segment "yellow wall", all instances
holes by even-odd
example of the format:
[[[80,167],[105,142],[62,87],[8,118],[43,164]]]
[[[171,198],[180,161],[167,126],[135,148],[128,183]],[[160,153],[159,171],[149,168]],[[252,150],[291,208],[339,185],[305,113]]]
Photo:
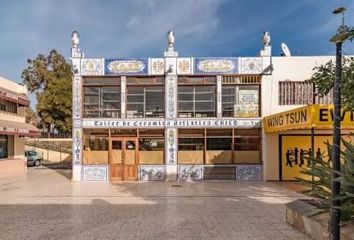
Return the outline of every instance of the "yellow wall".
[[[278,139],[280,134],[275,133],[273,134],[264,134],[263,137],[263,155],[262,155],[264,171],[264,180],[269,181],[280,181],[279,172],[279,144]],[[282,135],[299,134],[305,135],[300,137],[292,136],[294,138],[287,136],[283,136],[284,141],[283,146],[284,150],[283,153],[283,161],[282,165],[283,173],[283,180],[294,180],[294,176],[299,176],[299,172],[300,168],[293,163],[293,168],[285,167],[286,163],[285,155],[286,151],[286,147],[290,147],[293,150],[295,147],[308,149],[311,143],[309,131],[292,131],[290,132],[283,132]],[[327,152],[327,147],[322,143],[328,139],[331,144],[332,138],[331,131],[318,131],[317,129],[316,134],[317,135],[325,134],[329,136],[316,136],[315,141],[315,153],[320,146],[322,152]],[[349,131],[342,131],[342,134],[349,134]]]
[[[164,151],[139,151],[139,158],[140,164],[164,164]]]
[[[204,152],[199,150],[200,151],[193,151],[183,150],[179,150],[178,153],[178,163],[181,164],[203,164],[203,158]]]
[[[83,151],[83,164],[108,164],[108,151]]]
[[[239,164],[261,164],[260,157],[260,152],[258,151],[235,151],[234,154],[234,163]]]

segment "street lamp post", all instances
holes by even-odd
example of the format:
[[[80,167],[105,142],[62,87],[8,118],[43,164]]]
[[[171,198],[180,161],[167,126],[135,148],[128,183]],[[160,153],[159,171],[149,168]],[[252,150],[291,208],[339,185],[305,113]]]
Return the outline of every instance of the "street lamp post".
[[[340,182],[334,180],[340,176],[335,171],[339,172],[341,167],[340,158],[340,144],[341,132],[340,128],[341,124],[341,92],[342,70],[342,45],[345,40],[350,36],[344,24],[344,16],[342,19],[342,25],[338,28],[337,34],[330,39],[331,42],[336,44],[336,55],[335,78],[333,95],[334,101],[334,109],[333,132],[333,142],[332,163],[332,167],[333,167],[331,183],[332,187],[332,200],[330,213],[331,215],[330,223],[331,231],[331,240],[340,240],[340,209],[339,211],[340,201],[338,200],[334,200],[340,193]],[[343,14],[346,9],[344,8],[338,8],[332,13],[336,14],[341,13]]]

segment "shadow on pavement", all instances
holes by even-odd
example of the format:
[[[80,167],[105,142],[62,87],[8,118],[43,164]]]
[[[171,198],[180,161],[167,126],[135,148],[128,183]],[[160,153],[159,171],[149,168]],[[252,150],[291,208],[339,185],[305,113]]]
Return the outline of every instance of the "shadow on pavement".
[[[53,170],[66,178],[70,180],[72,177],[72,165],[69,163],[43,163],[43,167],[44,166],[52,170]]]

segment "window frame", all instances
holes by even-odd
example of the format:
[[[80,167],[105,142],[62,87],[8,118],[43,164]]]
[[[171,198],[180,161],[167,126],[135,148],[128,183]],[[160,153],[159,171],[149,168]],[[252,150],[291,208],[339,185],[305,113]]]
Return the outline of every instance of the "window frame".
[[[178,76],[177,97],[177,116],[181,118],[213,118],[217,117],[217,85],[216,76]],[[213,111],[199,110],[196,109],[196,103],[209,103],[213,104]],[[198,95],[209,94],[212,93],[213,97],[212,101],[200,100],[196,100]],[[192,111],[186,110],[181,110],[180,103],[192,103]],[[202,91],[198,93],[196,90],[197,87],[213,87],[212,91]],[[192,100],[180,100],[180,95],[192,95]],[[192,86],[192,91],[185,91],[183,92],[179,90],[184,87],[188,88]],[[204,115],[207,113],[212,113],[213,116],[195,116],[198,114]],[[192,82],[196,79],[201,81],[199,82]]]
[[[83,77],[82,84],[82,114],[83,118],[121,118],[121,77]],[[89,87],[98,88],[97,95],[98,99],[98,103],[91,103],[85,102],[85,96],[93,96],[93,92],[87,95],[85,93],[85,88],[91,88]],[[119,98],[115,101],[109,100],[104,100],[104,93],[115,93],[114,91],[110,92],[104,92],[105,88],[109,88],[110,87],[118,88],[118,92],[116,92]],[[103,108],[104,103],[113,103],[117,103],[117,108],[110,108],[112,109]],[[88,115],[84,112],[88,110],[92,110],[91,112],[97,112],[99,116]],[[115,113],[117,114],[111,114],[111,117],[103,114],[108,111],[108,112]],[[86,106],[98,106],[94,109],[86,109]],[[85,82],[86,79],[89,82]],[[95,79],[98,82],[94,82]],[[94,83],[90,83],[91,80]]]

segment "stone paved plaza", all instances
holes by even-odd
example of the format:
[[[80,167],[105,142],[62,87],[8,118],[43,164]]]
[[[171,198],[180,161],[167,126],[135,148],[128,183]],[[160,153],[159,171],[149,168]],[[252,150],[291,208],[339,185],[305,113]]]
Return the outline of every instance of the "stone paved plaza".
[[[276,183],[221,181],[207,181],[194,183],[154,182],[96,183],[75,183],[70,181],[71,172],[67,170],[54,170],[43,167],[29,168],[26,175],[15,178],[0,179],[0,239],[109,239],[266,239],[309,239],[305,235],[285,223],[285,203],[304,196],[283,187]]]

